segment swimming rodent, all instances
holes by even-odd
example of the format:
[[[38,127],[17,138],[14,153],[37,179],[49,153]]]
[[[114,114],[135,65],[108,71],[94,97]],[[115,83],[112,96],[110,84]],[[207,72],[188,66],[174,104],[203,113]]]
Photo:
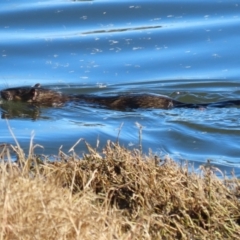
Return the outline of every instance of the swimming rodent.
[[[183,107],[188,108],[203,108],[211,106],[212,107],[227,107],[240,105],[240,100],[229,100],[220,102],[210,103],[197,104],[191,103],[185,103],[178,101],[166,96],[153,94],[130,94],[111,96],[81,95],[65,95],[56,91],[50,89],[42,88],[40,84],[36,84],[35,86],[31,87],[18,87],[5,89],[1,91],[1,96],[4,100],[11,101],[21,101],[30,103],[38,105],[53,106],[60,106],[65,103],[69,101],[77,101],[95,104],[106,107],[110,109],[123,110],[129,109],[146,108],[150,108],[167,109]]]

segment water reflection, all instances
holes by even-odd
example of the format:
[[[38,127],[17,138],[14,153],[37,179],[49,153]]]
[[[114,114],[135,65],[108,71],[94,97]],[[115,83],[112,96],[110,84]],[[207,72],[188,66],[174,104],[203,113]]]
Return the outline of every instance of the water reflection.
[[[161,28],[163,26],[144,26],[146,27],[142,26],[144,27],[127,28],[112,29],[108,30],[98,30],[94,31],[84,32],[81,34],[96,34],[103,33],[118,32],[133,31],[140,30],[155,29]]]
[[[5,102],[1,103],[1,109],[0,107],[1,113],[1,118],[4,119],[19,119],[17,118],[25,119],[29,119],[36,120],[41,118],[42,119],[51,119],[51,117],[42,117],[41,114],[41,109],[38,107],[30,104],[19,102]]]

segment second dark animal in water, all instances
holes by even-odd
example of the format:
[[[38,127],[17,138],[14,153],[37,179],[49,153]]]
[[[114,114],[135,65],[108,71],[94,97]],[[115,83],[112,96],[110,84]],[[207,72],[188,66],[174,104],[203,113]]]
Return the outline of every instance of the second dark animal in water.
[[[130,94],[111,96],[81,95],[65,95],[58,92],[50,89],[42,88],[40,84],[37,84],[33,87],[18,87],[5,89],[1,91],[1,96],[3,100],[10,101],[21,101],[30,103],[38,105],[53,106],[59,106],[69,101],[74,101],[85,102],[97,105],[104,106],[110,109],[121,110],[133,109],[142,108],[150,108],[167,109],[184,107],[186,108],[217,107],[221,108],[223,107],[240,106],[240,100],[230,100],[212,103],[195,104],[193,103],[186,103],[178,101],[166,96],[153,94]]]

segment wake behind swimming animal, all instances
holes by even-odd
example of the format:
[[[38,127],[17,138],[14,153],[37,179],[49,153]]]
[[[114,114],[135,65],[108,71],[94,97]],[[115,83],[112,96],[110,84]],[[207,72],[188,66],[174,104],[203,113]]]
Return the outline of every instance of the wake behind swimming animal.
[[[220,102],[210,103],[197,104],[191,103],[186,103],[178,101],[166,96],[153,94],[128,94],[112,96],[98,96],[89,94],[73,95],[65,95],[59,92],[50,89],[42,88],[40,84],[37,84],[33,87],[24,87],[8,88],[1,91],[1,96],[3,100],[10,101],[21,101],[30,103],[38,105],[49,106],[60,106],[69,101],[84,102],[106,107],[110,109],[121,110],[143,108],[148,108],[167,109],[183,107],[188,108],[215,107],[224,107],[235,106],[240,105],[240,100],[229,100]]]

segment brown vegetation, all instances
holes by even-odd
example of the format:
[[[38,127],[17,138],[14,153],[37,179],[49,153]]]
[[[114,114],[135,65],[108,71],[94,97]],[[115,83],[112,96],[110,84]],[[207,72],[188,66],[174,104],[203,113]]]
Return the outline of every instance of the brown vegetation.
[[[217,178],[212,171],[212,167],[202,167],[200,175],[188,170],[188,166],[180,166],[169,158],[161,160],[154,156],[143,156],[140,150],[129,151],[109,141],[101,154],[88,146],[90,153],[81,159],[73,153],[70,157],[60,151],[58,157],[55,162],[50,162],[46,157],[33,155],[32,146],[28,157],[24,157],[23,151],[19,147],[5,146],[0,153],[1,160],[0,167],[0,239],[122,239],[239,239],[240,225],[240,182],[234,177],[230,180]],[[17,154],[19,160],[15,163],[11,162],[9,151],[12,147]]]

